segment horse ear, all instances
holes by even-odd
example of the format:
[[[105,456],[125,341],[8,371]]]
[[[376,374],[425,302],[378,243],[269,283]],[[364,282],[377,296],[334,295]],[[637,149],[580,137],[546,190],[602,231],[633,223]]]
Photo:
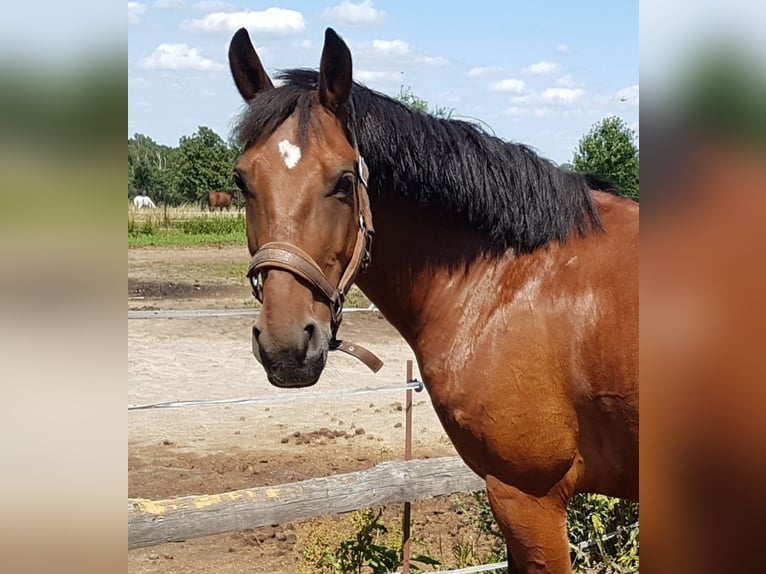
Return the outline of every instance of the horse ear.
[[[260,60],[252,44],[246,28],[240,28],[234,35],[230,44],[228,57],[233,79],[242,97],[247,103],[258,93],[266,89],[272,89],[273,85]]]
[[[349,98],[352,85],[352,59],[350,50],[345,43],[335,32],[332,28],[326,28],[325,39],[320,64],[318,91],[320,103],[336,114]]]

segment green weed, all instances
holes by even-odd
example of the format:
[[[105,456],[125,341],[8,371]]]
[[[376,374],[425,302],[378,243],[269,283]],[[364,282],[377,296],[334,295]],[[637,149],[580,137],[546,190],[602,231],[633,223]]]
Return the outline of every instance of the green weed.
[[[638,504],[632,502],[595,494],[581,494],[574,497],[568,506],[568,530],[570,542],[570,554],[574,571],[609,572],[625,573],[637,571],[639,566],[639,545]],[[505,542],[496,524],[488,502],[486,490],[473,492],[474,504],[462,504],[461,508],[464,514],[484,533],[494,538],[492,561],[506,559]]]
[[[352,537],[336,541],[332,540],[323,532],[312,533],[308,544],[304,549],[304,556],[312,571],[322,574],[360,574],[364,571],[373,574],[385,574],[396,571],[402,562],[401,534],[395,531],[391,531],[381,521],[383,507],[377,510],[367,509],[354,513],[351,518],[353,533]],[[440,566],[439,561],[427,555],[414,555],[410,557],[411,573],[421,572],[421,566]]]

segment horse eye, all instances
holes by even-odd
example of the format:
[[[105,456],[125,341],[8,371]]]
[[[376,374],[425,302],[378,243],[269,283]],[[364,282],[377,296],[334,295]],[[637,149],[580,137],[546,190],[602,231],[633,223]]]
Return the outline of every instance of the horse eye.
[[[241,176],[238,172],[233,172],[233,179],[236,186],[237,186],[244,196],[248,197],[250,194]]]
[[[334,191],[335,194],[342,194],[347,195],[351,193],[353,189],[353,178],[350,173],[346,173],[342,175],[336,184]]]

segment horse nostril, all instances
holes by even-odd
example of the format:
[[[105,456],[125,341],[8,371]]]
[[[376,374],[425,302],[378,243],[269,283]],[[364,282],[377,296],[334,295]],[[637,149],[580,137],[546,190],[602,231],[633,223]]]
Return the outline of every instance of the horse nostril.
[[[252,329],[253,337],[257,340],[258,340],[260,336],[261,332],[259,328],[255,326],[254,325]]]
[[[309,342],[313,339],[315,331],[315,325],[313,322],[308,324],[304,327],[304,331],[306,334],[306,341]]]

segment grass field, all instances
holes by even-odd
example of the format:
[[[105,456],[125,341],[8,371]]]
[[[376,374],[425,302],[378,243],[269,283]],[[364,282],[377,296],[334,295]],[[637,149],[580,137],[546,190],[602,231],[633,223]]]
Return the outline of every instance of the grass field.
[[[229,211],[202,211],[198,205],[188,204],[183,206],[137,210],[131,204],[128,209],[128,247],[202,245],[246,243],[244,212],[233,209]]]

